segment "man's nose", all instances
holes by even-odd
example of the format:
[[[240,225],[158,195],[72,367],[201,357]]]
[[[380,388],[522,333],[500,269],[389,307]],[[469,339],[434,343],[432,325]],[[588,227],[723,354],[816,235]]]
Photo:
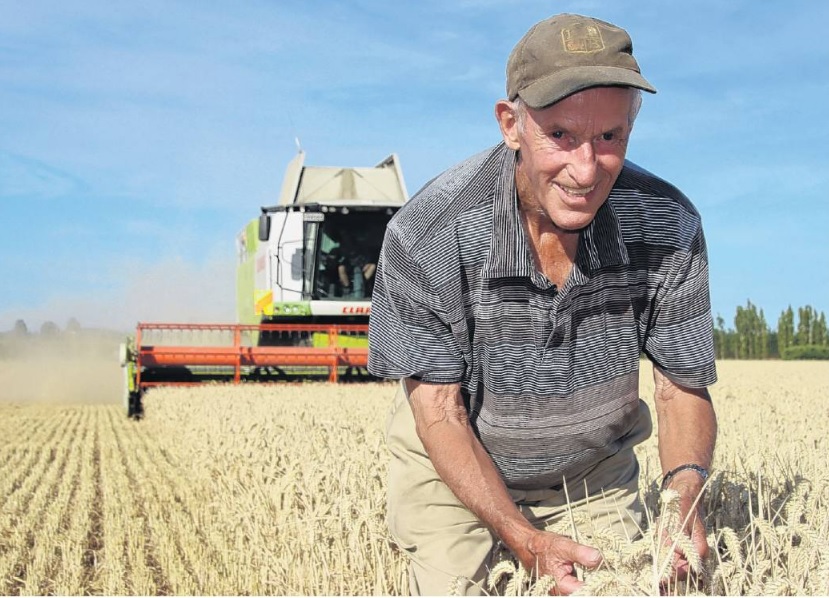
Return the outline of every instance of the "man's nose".
[[[596,154],[591,141],[583,141],[571,154],[571,159],[568,168],[568,173],[575,183],[581,187],[589,187],[595,183],[597,168]]]

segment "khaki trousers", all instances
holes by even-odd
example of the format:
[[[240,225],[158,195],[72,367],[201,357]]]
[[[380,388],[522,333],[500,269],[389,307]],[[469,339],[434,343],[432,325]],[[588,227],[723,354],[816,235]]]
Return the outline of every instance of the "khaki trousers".
[[[414,595],[447,595],[451,589],[470,595],[479,595],[485,592],[488,572],[506,553],[491,532],[456,497],[435,471],[416,433],[413,415],[401,384],[387,418],[386,437],[391,456],[389,473],[387,514],[389,529],[398,546],[408,554],[410,591]],[[652,426],[648,407],[640,400],[640,423],[626,439],[622,450],[600,463],[583,477],[567,482],[567,491],[552,489],[526,491],[510,489],[511,496],[523,515],[538,529],[552,530],[563,521],[571,521],[570,513],[585,513],[592,525],[583,525],[577,531],[577,541],[589,543],[592,529],[611,529],[622,536],[633,539],[642,531],[643,507],[639,499],[638,484],[639,467],[632,447],[650,435]]]

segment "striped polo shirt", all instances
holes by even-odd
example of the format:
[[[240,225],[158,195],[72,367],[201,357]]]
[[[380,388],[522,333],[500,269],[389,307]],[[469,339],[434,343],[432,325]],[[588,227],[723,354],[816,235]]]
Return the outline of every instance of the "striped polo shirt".
[[[639,418],[638,369],[642,351],[680,385],[700,389],[716,382],[706,247],[699,215],[688,199],[674,187],[628,162],[592,223],[581,232],[574,267],[565,285],[559,289],[537,270],[520,220],[514,177],[517,153],[501,144],[444,172],[418,192],[389,222],[377,268],[369,332],[369,372],[387,378],[411,377],[431,383],[459,383],[474,430],[509,487],[520,489],[547,488],[579,477],[603,459],[617,452]]]

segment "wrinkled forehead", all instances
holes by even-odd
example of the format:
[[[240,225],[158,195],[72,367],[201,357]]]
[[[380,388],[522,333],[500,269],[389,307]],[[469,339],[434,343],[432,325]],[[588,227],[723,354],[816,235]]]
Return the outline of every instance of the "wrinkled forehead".
[[[638,97],[636,90],[624,87],[595,87],[573,94],[554,104],[543,108],[535,109],[527,107],[528,113],[534,121],[542,127],[556,124],[560,126],[568,125],[573,128],[609,130],[619,127],[629,126],[634,105]]]

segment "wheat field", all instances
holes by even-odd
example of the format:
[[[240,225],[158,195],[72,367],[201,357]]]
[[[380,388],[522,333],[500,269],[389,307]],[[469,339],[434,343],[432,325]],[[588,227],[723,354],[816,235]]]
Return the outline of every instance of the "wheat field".
[[[404,594],[408,591],[404,558],[387,537],[384,519],[386,457],[382,429],[394,387],[389,384],[215,386],[158,389],[145,395],[146,415],[142,421],[128,421],[120,404],[65,395],[24,399],[0,392],[0,595],[161,595],[231,595],[250,594],[337,595]],[[722,362],[719,382],[712,390],[721,428],[707,499],[709,541],[715,549],[692,586],[670,586],[672,592],[747,595],[829,595],[829,364],[802,362]],[[585,573],[586,594],[659,594],[663,555],[649,532],[633,543],[597,533],[606,562],[599,571]],[[539,593],[550,588],[541,580],[531,580],[506,559],[493,576],[493,593]],[[640,487],[652,514],[659,507],[657,446],[653,437],[639,448],[643,474]],[[14,364],[0,363],[0,390],[15,375]],[[643,365],[642,397],[651,397],[650,365]]]

